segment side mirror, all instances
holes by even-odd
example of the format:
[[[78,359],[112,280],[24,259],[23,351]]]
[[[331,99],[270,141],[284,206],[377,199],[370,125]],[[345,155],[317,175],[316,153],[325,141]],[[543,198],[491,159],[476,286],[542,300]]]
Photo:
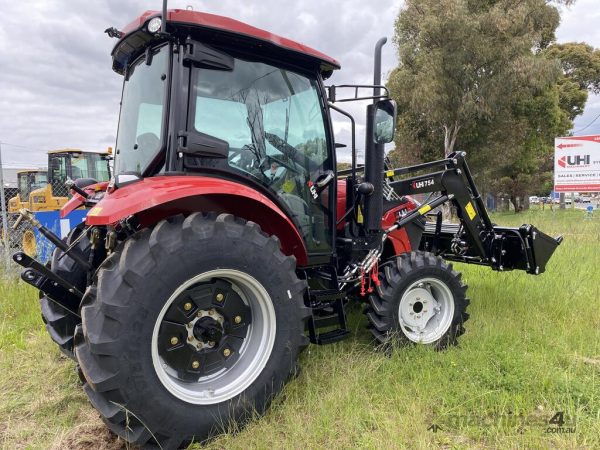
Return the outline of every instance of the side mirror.
[[[373,141],[377,144],[384,144],[392,142],[394,138],[397,114],[397,107],[395,101],[387,99],[378,101],[375,105],[375,112],[373,118],[374,122],[373,127]]]

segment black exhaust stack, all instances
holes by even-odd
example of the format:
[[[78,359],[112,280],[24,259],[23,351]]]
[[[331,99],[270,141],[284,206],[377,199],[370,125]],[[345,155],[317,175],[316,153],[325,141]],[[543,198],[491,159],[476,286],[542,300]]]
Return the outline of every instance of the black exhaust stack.
[[[163,0],[162,8],[161,25],[161,32],[163,35],[166,34],[167,10],[167,6],[168,0]]]
[[[367,107],[366,137],[365,150],[365,181],[372,184],[375,187],[373,193],[365,199],[364,224],[367,231],[377,231],[381,230],[381,221],[383,213],[383,177],[385,152],[384,150],[385,144],[376,144],[373,137],[373,128],[375,109],[374,105],[379,99],[375,98],[373,104]],[[382,76],[381,71],[382,47],[387,43],[387,38],[383,37],[376,44],[374,59],[374,85],[380,87]],[[374,97],[381,95],[381,89],[377,87],[374,90]]]

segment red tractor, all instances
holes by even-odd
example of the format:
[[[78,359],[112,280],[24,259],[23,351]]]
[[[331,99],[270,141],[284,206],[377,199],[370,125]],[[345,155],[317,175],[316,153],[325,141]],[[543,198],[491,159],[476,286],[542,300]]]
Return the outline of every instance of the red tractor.
[[[528,224],[516,229],[492,225],[461,152],[439,161],[394,170],[386,163],[383,146],[394,138],[396,107],[380,81],[381,39],[375,54],[375,83],[370,86],[324,86],[325,80],[340,67],[336,60],[303,45],[228,18],[187,10],[167,10],[164,4],[162,12],[147,11],[122,31],[112,28],[106,31],[118,41],[112,53],[114,70],[125,77],[112,181],[109,185],[69,185],[74,193],[63,214],[83,203],[91,208],[84,224],[74,229],[65,242],[37,225],[57,246],[49,268],[18,252],[13,258],[25,268],[21,278],[41,290],[42,314],[48,331],[62,350],[76,360],[85,392],[110,429],[130,443],[171,449],[215,436],[231,423],[243,424],[256,413],[262,414],[271,400],[297,372],[298,354],[308,345],[333,343],[348,336],[345,311],[348,302],[363,302],[369,327],[380,346],[417,343],[441,349],[455,344],[468,317],[466,287],[447,260],[486,265],[497,271],[516,269],[539,275],[562,238],[552,239]],[[337,103],[373,99],[367,108],[366,166],[357,166],[353,131],[351,170],[336,171],[336,145],[330,113],[339,113],[354,121]],[[448,202],[456,208],[459,223],[447,223],[431,211]],[[415,193],[431,193],[422,205],[410,198]]]

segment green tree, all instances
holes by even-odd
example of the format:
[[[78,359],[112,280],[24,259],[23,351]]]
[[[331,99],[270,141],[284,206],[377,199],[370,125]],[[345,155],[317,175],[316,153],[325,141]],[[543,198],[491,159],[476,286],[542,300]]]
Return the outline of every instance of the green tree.
[[[405,164],[440,158],[457,149],[468,152],[470,164],[483,188],[510,195],[517,210],[521,207],[517,200],[533,188],[547,183],[552,166],[553,137],[568,133],[574,118],[583,111],[588,89],[596,90],[600,87],[597,55],[595,50],[585,44],[553,44],[560,18],[556,3],[548,0],[407,0],[397,19],[395,39],[401,63],[390,75],[388,86],[400,109],[395,151],[389,156],[396,162]]]
[[[600,91],[600,51],[585,43],[565,43],[563,44],[553,44],[544,50],[544,56],[559,63],[563,71],[563,76],[558,83],[561,108],[568,113],[570,119],[572,120],[583,112],[588,96],[588,90],[598,95]]]
[[[421,128],[442,132],[445,155],[453,151],[461,132],[468,134],[476,121],[492,121],[510,107],[512,98],[521,91],[540,89],[558,77],[557,66],[549,59],[540,61],[531,50],[541,48],[554,38],[554,31],[559,22],[558,10],[543,0],[514,1],[508,0],[489,1],[459,0],[408,0],[397,19],[395,40],[398,48],[401,65],[391,75],[389,84],[394,96],[408,115],[412,116],[408,121]]]

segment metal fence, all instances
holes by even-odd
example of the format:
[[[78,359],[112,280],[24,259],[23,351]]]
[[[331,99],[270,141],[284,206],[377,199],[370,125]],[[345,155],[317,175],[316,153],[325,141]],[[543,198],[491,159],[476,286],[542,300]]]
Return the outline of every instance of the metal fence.
[[[18,267],[12,261],[12,255],[18,251],[22,251],[44,263],[49,261],[55,246],[46,238],[30,223],[22,219],[18,225],[19,209],[24,208],[34,213],[36,220],[59,236],[64,238],[72,228],[82,221],[85,216],[86,210],[75,210],[67,218],[61,219],[59,215],[59,209],[69,200],[69,193],[66,187],[53,187],[47,186],[32,186],[31,191],[24,199],[18,194],[11,197],[5,196],[1,213],[0,228],[0,262],[2,268],[9,270]]]

